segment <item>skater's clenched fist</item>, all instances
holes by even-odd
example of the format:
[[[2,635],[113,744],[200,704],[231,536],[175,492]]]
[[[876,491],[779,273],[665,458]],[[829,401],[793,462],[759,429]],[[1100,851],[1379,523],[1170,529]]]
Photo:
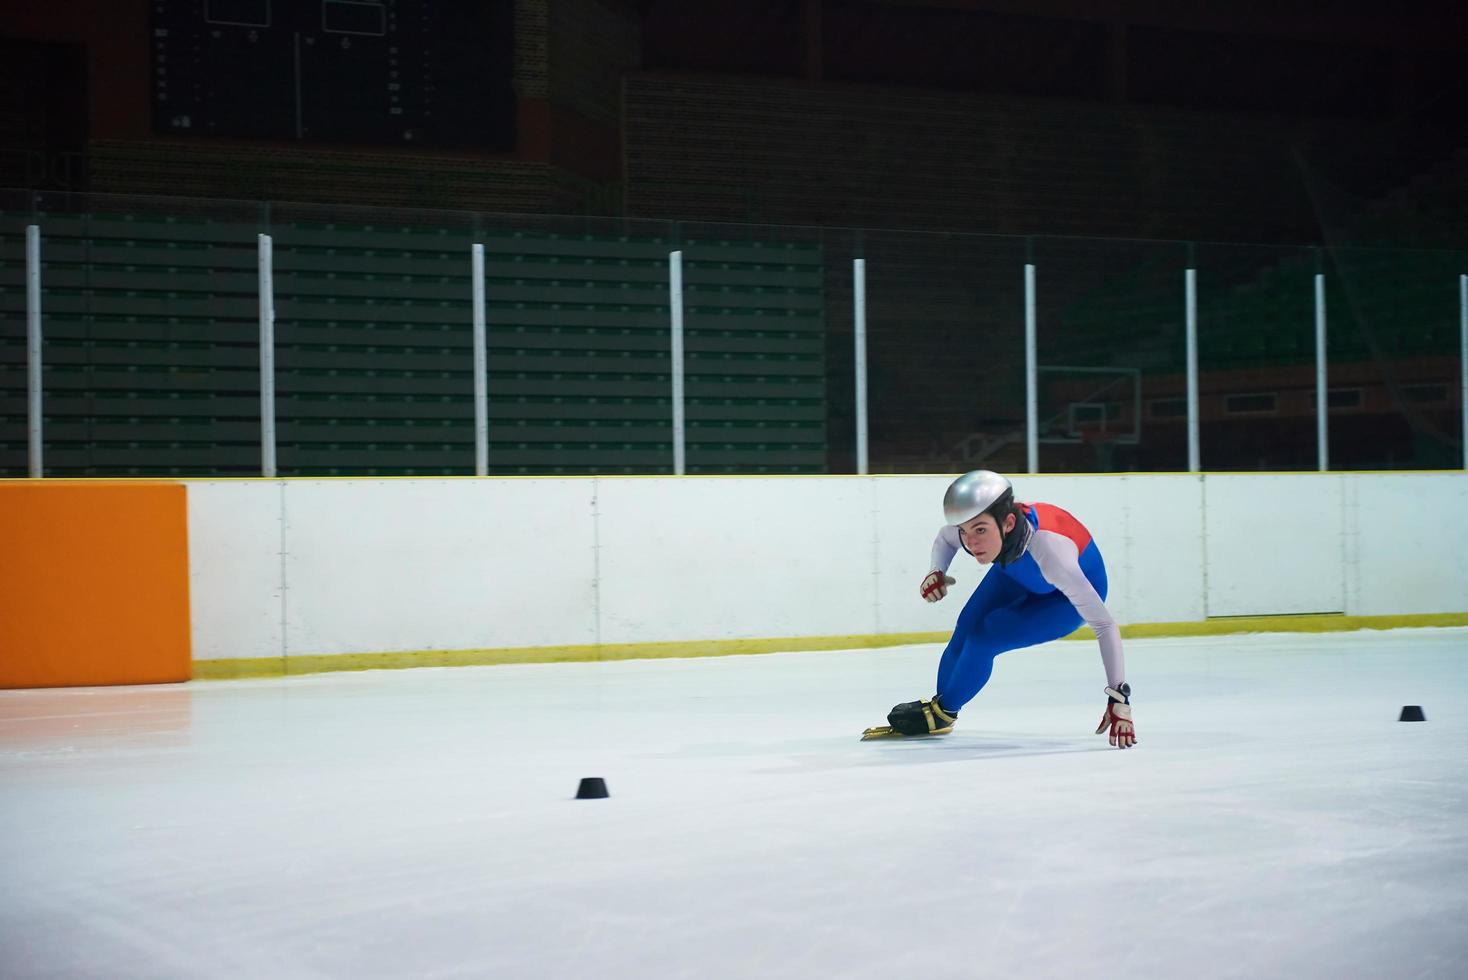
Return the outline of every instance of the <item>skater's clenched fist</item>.
[[[920,589],[922,597],[929,602],[935,602],[945,597],[947,592],[947,586],[955,584],[955,579],[938,570],[934,570],[923,580]]]

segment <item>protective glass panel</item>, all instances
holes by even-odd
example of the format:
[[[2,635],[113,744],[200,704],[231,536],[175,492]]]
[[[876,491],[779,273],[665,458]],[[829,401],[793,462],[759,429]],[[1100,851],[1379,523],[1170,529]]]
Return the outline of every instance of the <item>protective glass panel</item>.
[[[954,473],[976,468],[1021,472],[1025,458],[1025,407],[1023,283],[1024,243],[1021,239],[992,236],[864,231],[857,243],[866,271],[868,385],[871,473]],[[851,335],[841,316],[832,327],[835,349],[850,348],[838,338]],[[833,379],[846,374],[844,363],[832,356]],[[836,395],[837,403],[849,403],[845,395]],[[836,471],[848,471],[842,457]]]
[[[1318,259],[1313,249],[1206,243],[1196,246],[1197,286],[1200,451],[1201,468],[1210,471],[1315,470],[1317,457],[1317,434],[1314,404],[1316,369],[1314,279]],[[1169,406],[1177,424],[1183,420],[1183,406]]]
[[[1462,465],[1460,252],[1296,247],[1006,236],[130,197],[35,191],[0,195],[0,476],[27,472],[25,226],[41,225],[46,476],[246,476],[262,471],[257,234],[274,236],[276,462],[281,475],[469,474],[475,470],[472,244],[484,245],[489,474],[671,473],[675,467],[670,252],[682,253],[684,440],[687,473],[853,473],[858,465],[854,260],[863,260],[868,470],[893,473],[1027,470],[1025,265],[1034,265],[1039,470],[1051,472],[1176,471],[1188,468],[1185,269],[1196,269],[1200,463],[1204,470],[1314,470],[1318,460],[1315,277],[1325,285],[1330,468],[1455,468]]]
[[[683,264],[684,351],[687,473],[821,473],[827,469],[827,307],[833,264],[822,228],[679,222],[674,228]]]
[[[1039,462],[1040,472],[1179,471],[1187,468],[1186,427],[1179,427],[1168,412],[1155,413],[1155,405],[1169,406],[1185,392],[1185,246],[1171,242],[1035,238],[1031,254],[1035,269]]]
[[[1462,466],[1461,373],[1458,278],[1464,268],[1460,255],[1449,252],[1344,247],[1329,251],[1325,268],[1327,289],[1329,466],[1341,470],[1456,468]]]

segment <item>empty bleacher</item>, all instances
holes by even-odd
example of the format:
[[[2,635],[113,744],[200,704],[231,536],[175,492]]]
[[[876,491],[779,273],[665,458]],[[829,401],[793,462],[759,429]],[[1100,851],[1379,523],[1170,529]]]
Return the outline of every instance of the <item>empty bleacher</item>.
[[[491,474],[659,473],[672,469],[667,264],[671,248],[684,250],[687,447],[688,472],[820,472],[826,465],[823,263],[819,245],[544,230],[416,223],[278,219],[262,222],[140,214],[25,214],[11,210],[0,217],[0,305],[7,327],[0,341],[0,474],[23,475],[25,464],[24,224],[42,227],[46,474],[244,476],[260,473],[259,379],[256,233],[269,230],[274,241],[277,455],[280,475],[472,474],[474,459],[470,245],[485,244]]]

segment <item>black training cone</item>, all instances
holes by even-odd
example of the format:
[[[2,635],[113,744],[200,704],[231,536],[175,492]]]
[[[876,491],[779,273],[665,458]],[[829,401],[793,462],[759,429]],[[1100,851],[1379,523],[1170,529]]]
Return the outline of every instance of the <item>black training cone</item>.
[[[608,798],[608,791],[604,779],[600,777],[587,777],[581,779],[575,799],[597,799]]]
[[[1402,707],[1399,719],[1402,722],[1421,722],[1425,721],[1425,716],[1422,707],[1417,705],[1408,705]]]

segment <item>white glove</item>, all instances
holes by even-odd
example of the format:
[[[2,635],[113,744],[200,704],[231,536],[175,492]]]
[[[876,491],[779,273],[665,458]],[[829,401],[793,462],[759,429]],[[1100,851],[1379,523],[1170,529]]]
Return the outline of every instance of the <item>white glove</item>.
[[[947,586],[955,584],[955,579],[938,570],[934,570],[925,577],[921,585],[920,591],[923,598],[930,603],[938,601],[946,596]]]
[[[1134,746],[1138,740],[1135,734],[1129,701],[1130,687],[1124,683],[1117,689],[1108,687],[1104,690],[1110,699],[1096,732],[1098,735],[1109,728],[1109,743],[1113,746],[1124,749]]]

